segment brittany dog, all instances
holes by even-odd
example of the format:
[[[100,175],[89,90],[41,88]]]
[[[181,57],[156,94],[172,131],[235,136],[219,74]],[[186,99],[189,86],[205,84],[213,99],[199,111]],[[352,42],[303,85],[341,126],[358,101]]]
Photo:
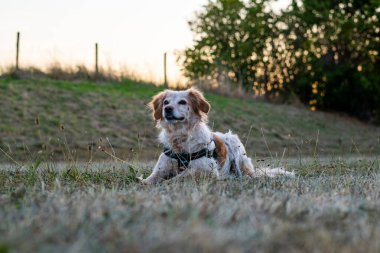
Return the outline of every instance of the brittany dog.
[[[242,177],[240,176],[256,177],[266,175],[271,177],[281,174],[293,176],[292,172],[285,171],[283,168],[269,169],[255,169],[239,137],[230,131],[226,133],[212,132],[207,124],[208,114],[211,107],[200,91],[191,87],[189,90],[179,91],[166,90],[154,96],[149,105],[153,112],[153,117],[157,126],[161,131],[159,135],[159,140],[164,148],[150,176],[142,181],[147,184],[154,184],[170,178],[176,176],[182,177],[192,175],[199,175],[210,174],[215,176],[216,178],[221,179],[231,176]]]

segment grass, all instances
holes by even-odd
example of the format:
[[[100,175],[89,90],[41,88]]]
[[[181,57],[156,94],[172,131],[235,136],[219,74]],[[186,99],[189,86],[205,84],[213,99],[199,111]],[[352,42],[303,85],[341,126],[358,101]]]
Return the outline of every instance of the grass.
[[[218,182],[209,178],[181,180],[171,179],[159,185],[149,186],[140,185],[138,178],[149,174],[160,149],[156,142],[157,133],[146,105],[151,97],[161,89],[152,85],[129,81],[54,80],[44,77],[21,79],[0,78],[0,208],[0,252],[179,252],[326,252],[380,252],[380,218],[380,160],[380,128],[347,117],[326,113],[309,111],[304,108],[285,105],[278,106],[249,99],[228,98],[211,93],[205,93],[211,103],[210,126],[219,131],[233,130],[239,134],[256,166],[283,166],[296,172],[297,178],[285,178],[231,179]],[[114,154],[129,163],[124,163],[105,154]]]
[[[141,185],[137,179],[137,175],[149,173],[150,164],[139,164],[137,169],[121,163],[87,164],[55,164],[50,163],[32,164],[21,170],[10,167],[0,171],[0,248],[2,252],[49,252],[53,251],[76,252],[176,252],[180,249],[185,252],[378,252],[380,248],[380,204],[379,200],[380,166],[378,158],[359,161],[301,161],[290,161],[299,176],[295,178],[269,178],[216,181],[209,179],[179,181],[172,179],[160,185],[149,187]]]
[[[24,79],[13,79],[9,77],[0,79],[0,147],[15,160],[66,160],[69,156],[74,160],[103,160],[107,157],[97,150],[98,145],[113,151],[124,160],[154,160],[160,150],[156,140],[157,132],[151,119],[149,110],[146,106],[152,96],[161,89],[156,86],[127,80],[99,82],[88,81],[65,81],[46,78]],[[354,119],[334,114],[310,111],[305,108],[286,105],[279,106],[250,99],[228,98],[207,92],[206,97],[211,101],[210,125],[214,130],[225,131],[231,129],[240,135],[250,155],[257,158],[279,157],[283,155],[290,157],[309,157],[317,154],[323,157],[344,154],[357,156],[378,154],[380,150],[380,128],[362,123]],[[8,156],[1,152],[0,162],[11,162]]]

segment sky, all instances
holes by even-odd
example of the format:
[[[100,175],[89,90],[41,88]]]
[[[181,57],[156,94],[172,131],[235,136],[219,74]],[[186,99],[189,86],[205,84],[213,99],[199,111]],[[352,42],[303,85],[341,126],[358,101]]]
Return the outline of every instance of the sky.
[[[163,81],[163,54],[167,51],[168,59],[168,78],[170,83],[185,82],[183,78],[174,53],[192,45],[193,36],[187,22],[195,16],[195,12],[200,10],[209,0],[74,0],[0,0],[0,69],[15,63],[16,33],[20,31],[20,66],[30,66],[45,67],[50,64],[56,62],[69,66],[83,64],[92,69],[94,65],[94,58],[95,43],[99,43],[99,65],[105,68],[124,69],[147,80],[159,83]],[[273,4],[274,9],[284,8],[290,0],[280,0]]]

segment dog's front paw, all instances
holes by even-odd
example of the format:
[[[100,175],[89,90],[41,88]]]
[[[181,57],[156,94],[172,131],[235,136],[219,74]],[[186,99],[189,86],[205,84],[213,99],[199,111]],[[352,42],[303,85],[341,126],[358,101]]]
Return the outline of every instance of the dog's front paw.
[[[147,177],[149,178],[143,179],[142,178],[141,183],[145,185],[153,185],[155,183],[153,179],[152,181],[152,178]]]
[[[140,182],[145,185],[149,185],[150,184],[148,180],[146,179],[141,179]]]

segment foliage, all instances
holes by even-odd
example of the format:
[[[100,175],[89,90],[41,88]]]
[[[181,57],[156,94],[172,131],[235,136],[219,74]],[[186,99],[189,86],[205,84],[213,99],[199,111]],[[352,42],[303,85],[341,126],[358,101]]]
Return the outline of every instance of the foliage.
[[[201,77],[221,79],[227,77],[248,89],[250,85],[255,79],[255,70],[254,66],[264,61],[263,49],[266,45],[266,38],[270,36],[270,28],[267,24],[273,21],[272,13],[263,11],[266,6],[264,2],[256,1],[244,2],[237,0],[222,0],[214,2],[209,2],[204,11],[199,13],[194,21],[189,22],[191,29],[196,35],[194,47],[186,50],[183,64],[185,69],[185,74],[192,78],[196,78]]]
[[[195,35],[194,46],[185,50],[183,60],[184,74],[194,80],[198,79],[217,80],[220,86],[226,79],[258,94],[265,94],[266,98],[281,91],[296,93],[302,102],[314,108],[347,112],[364,119],[380,119],[380,100],[379,49],[380,45],[379,36],[380,2],[376,0],[361,1],[353,0],[330,1],[326,0],[294,1],[286,10],[278,14],[270,10],[268,1],[217,0],[209,2],[190,24],[191,29]]]
[[[358,1],[350,0],[340,1],[315,0],[311,1],[303,1],[301,6],[294,1],[289,9],[282,17],[287,26],[283,31],[287,36],[288,48],[292,48],[298,64],[292,66],[295,76],[291,86],[304,102],[322,109],[342,111],[347,112],[365,119],[375,116],[379,119],[380,115],[380,77],[378,73],[379,66],[379,59],[378,55],[380,47],[379,38],[379,25],[380,12],[378,8],[380,1]]]

